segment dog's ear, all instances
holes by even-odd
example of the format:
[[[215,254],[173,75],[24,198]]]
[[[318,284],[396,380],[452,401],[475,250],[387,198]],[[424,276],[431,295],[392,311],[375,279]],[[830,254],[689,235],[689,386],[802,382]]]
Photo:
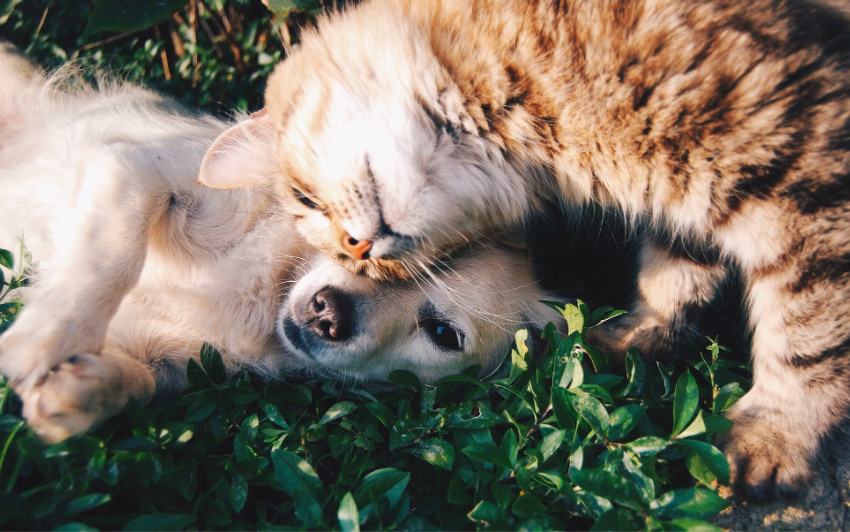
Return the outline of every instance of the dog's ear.
[[[256,187],[267,183],[272,166],[275,130],[272,120],[264,110],[254,114],[248,119],[232,127],[220,135],[206,153],[199,172],[198,183],[214,189],[232,189]]]

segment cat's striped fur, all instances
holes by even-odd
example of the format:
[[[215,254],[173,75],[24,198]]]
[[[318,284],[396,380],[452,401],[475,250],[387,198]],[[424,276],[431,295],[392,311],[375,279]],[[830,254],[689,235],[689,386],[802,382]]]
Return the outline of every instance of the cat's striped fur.
[[[257,130],[268,130],[269,178],[295,214],[305,238],[334,257],[376,277],[402,275],[477,236],[516,226],[545,199],[557,194],[571,206],[597,202],[646,228],[637,304],[630,314],[597,338],[616,353],[633,344],[648,352],[673,345],[686,326],[688,311],[708,301],[731,265],[744,272],[752,329],[755,384],[729,415],[736,422],[724,445],[738,485],[756,497],[795,488],[807,478],[820,439],[846,414],[850,399],[850,37],[847,19],[836,10],[798,0],[379,0],[324,19],[271,78],[267,92],[267,115],[256,120]],[[222,169],[240,158],[241,149],[227,133],[208,156],[201,179],[212,186],[231,187]],[[369,260],[352,260],[345,239],[372,242]]]

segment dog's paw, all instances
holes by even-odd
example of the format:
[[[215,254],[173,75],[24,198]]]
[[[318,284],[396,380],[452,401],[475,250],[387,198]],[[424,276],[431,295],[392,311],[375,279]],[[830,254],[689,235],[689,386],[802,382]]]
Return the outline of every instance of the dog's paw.
[[[755,417],[742,411],[734,410],[726,415],[735,423],[729,432],[719,435],[717,443],[725,454],[729,463],[731,475],[730,482],[733,491],[753,501],[764,501],[792,497],[806,484],[812,473],[811,467],[817,448],[817,442],[795,437],[794,430],[784,430],[773,420]]]
[[[70,357],[44,374],[31,386],[17,390],[24,403],[23,414],[28,423],[43,440],[52,443],[89,431],[120,411],[133,396],[144,402],[150,401],[155,386],[151,373],[138,362],[127,357],[101,356],[90,354],[78,354]]]

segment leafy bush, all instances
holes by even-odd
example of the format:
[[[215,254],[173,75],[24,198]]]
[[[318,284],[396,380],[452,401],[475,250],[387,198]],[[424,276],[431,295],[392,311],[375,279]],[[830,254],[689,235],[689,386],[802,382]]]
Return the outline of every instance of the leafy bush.
[[[724,457],[710,442],[710,434],[727,430],[731,423],[720,415],[742,395],[744,379],[729,370],[738,368],[718,358],[723,347],[711,340],[709,356],[679,372],[671,365],[646,365],[633,350],[626,358],[626,377],[610,373],[607,356],[583,341],[582,333],[619,313],[607,307],[591,313],[582,302],[557,306],[567,321],[570,334],[563,339],[551,324],[543,331],[549,349],[543,358],[534,358],[526,347],[527,331],[517,331],[514,347],[494,379],[478,380],[476,366],[429,387],[408,371],[395,371],[387,378],[397,386],[390,390],[343,389],[333,380],[261,384],[245,372],[227,378],[219,352],[207,345],[186,367],[191,386],[174,399],[146,408],[132,404],[123,415],[91,434],[46,447],[27,429],[8,383],[0,390],[0,476],[6,490],[0,494],[0,527],[16,529],[266,529],[275,528],[342,529],[482,529],[705,530],[713,527],[700,520],[715,514],[727,505],[715,492],[715,482],[728,483],[729,467]],[[0,252],[5,265],[13,268],[9,252]]]
[[[735,403],[749,384],[743,367],[719,358],[723,347],[712,339],[701,361],[647,364],[631,351],[623,368],[612,373],[605,355],[583,341],[583,332],[618,313],[608,308],[591,312],[580,302],[559,306],[571,332],[563,339],[551,325],[544,331],[548,352],[533,357],[526,348],[527,333],[521,330],[499,373],[479,381],[476,367],[426,387],[412,374],[398,370],[388,377],[397,387],[383,390],[343,389],[333,380],[263,384],[245,372],[226,378],[219,353],[207,346],[187,368],[191,386],[176,398],[145,407],[136,404],[92,434],[47,447],[34,436],[20,417],[20,405],[9,385],[0,379],[0,528],[9,529],[338,529],[628,529],[712,530],[704,521],[726,505],[715,492],[717,482],[728,482],[729,466],[711,442],[711,434],[730,428],[721,414]],[[52,2],[0,0],[0,35],[18,44],[48,67],[72,58],[174,94],[188,102],[218,111],[217,102],[245,110],[258,108],[265,76],[297,41],[297,32],[320,4],[312,0],[266,0],[270,10],[255,0],[176,0],[156,3],[167,8],[152,18],[137,9],[155,2],[96,0],[94,13],[86,0]],[[26,283],[24,264],[13,265],[11,254],[0,249],[0,263],[16,274],[0,280],[0,333],[21,312],[13,291]]]

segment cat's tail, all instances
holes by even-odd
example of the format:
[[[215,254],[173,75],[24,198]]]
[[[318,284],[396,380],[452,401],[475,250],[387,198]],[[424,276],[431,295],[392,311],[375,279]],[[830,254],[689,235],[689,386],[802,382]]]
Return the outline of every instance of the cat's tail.
[[[0,40],[0,132],[20,121],[25,115],[26,109],[24,103],[26,96],[33,88],[42,84],[44,80],[44,73],[16,47],[10,43]]]

